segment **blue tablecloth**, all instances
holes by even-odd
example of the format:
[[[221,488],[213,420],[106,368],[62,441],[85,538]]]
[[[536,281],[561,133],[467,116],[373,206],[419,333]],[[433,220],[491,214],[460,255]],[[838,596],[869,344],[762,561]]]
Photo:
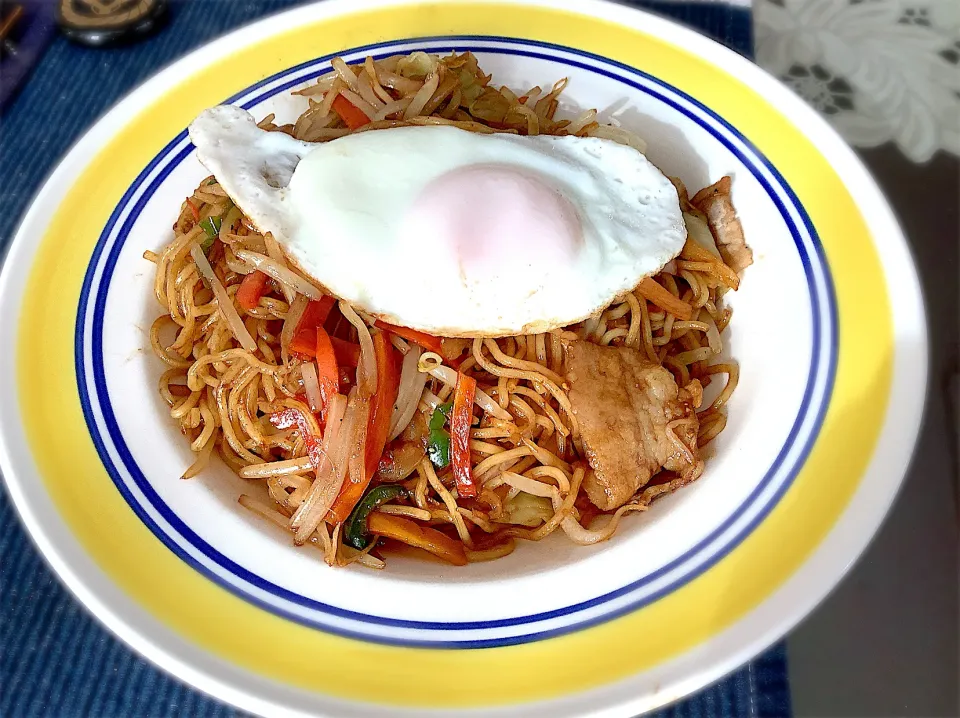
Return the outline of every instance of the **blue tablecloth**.
[[[232,716],[240,712],[192,690],[151,666],[104,630],[57,581],[26,537],[4,492],[0,490],[0,717],[42,716],[49,717]],[[5,249],[28,202],[58,160],[85,129],[123,95],[172,60],[233,27],[294,4],[299,0],[195,0],[172,3],[169,24],[155,36],[127,48],[90,50],[56,39],[0,120],[0,253]],[[659,713],[684,718],[744,716],[790,716],[785,652],[781,644],[719,683]],[[638,4],[693,26],[748,56],[752,55],[752,24],[749,10],[714,4],[642,2]]]

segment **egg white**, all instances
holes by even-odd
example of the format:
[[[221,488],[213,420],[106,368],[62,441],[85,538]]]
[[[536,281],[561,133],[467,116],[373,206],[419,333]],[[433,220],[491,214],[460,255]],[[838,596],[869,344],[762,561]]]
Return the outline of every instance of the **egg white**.
[[[601,138],[477,134],[447,126],[404,127],[356,133],[325,143],[303,143],[282,133],[260,130],[249,113],[228,105],[205,110],[189,127],[200,160],[260,232],[271,232],[293,264],[329,292],[386,321],[443,336],[500,336],[543,332],[588,318],[659,270],[679,253],[687,236],[676,190],[664,174],[635,149]],[[421,216],[413,230],[405,219],[429,184],[454,172],[479,165],[510,168],[541,178],[573,206],[581,224],[582,240],[574,254],[547,261],[521,241],[514,248],[490,258],[497,270],[472,274],[447,241],[451,228],[433,226]],[[482,223],[496,207],[465,215],[462,221]],[[483,197],[467,197],[465,205],[483,208]]]

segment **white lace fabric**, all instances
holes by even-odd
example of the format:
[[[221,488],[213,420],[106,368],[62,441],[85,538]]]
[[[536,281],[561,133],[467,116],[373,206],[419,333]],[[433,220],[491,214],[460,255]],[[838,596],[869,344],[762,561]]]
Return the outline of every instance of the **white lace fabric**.
[[[874,147],[892,141],[913,162],[925,162],[940,150],[960,155],[960,0],[754,0],[754,14],[757,63],[782,80],[819,110],[853,146]]]

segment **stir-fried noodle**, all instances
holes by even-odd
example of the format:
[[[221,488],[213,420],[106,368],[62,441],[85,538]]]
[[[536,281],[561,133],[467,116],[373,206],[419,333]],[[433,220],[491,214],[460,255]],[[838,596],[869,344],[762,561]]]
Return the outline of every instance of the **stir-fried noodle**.
[[[656,497],[698,477],[704,466],[695,451],[716,437],[727,422],[722,408],[737,385],[738,366],[718,359],[730,313],[720,305],[723,293],[736,285],[736,275],[718,257],[692,243],[660,273],[585,322],[549,333],[493,339],[437,339],[383,326],[343,302],[335,303],[288,263],[273,236],[258,233],[212,176],[203,182],[182,205],[171,242],[161,252],[144,254],[156,264],[155,296],[164,310],[149,331],[154,352],[167,366],[158,387],[197,458],[182,476],[189,479],[204,470],[215,453],[241,477],[266,485],[269,502],[242,495],[239,503],[291,532],[297,544],[312,543],[323,550],[328,564],[383,567],[383,547],[371,539],[374,535],[417,546],[456,564],[509,555],[518,539],[538,541],[558,530],[579,545],[608,539],[626,513],[643,510]],[[351,133],[405,125],[450,124],[470,131],[603,137],[644,150],[644,142],[624,129],[600,124],[593,109],[572,120],[554,119],[565,80],[545,90],[536,86],[521,94],[491,86],[470,53],[442,58],[418,53],[350,66],[334,59],[334,71],[300,92],[310,106],[292,125],[277,126],[269,115],[260,126],[309,141],[325,141]],[[565,345],[572,340],[631,347],[670,371],[680,387],[722,379],[726,386],[697,416],[699,427],[694,447],[683,443],[681,427],[669,428],[679,450],[692,457],[686,473],[661,471],[627,503],[604,517],[580,490],[588,467],[565,380]],[[460,440],[467,446],[475,496],[465,496],[454,467],[437,468],[435,438],[443,442],[449,402],[460,396],[460,376],[474,378],[473,411],[478,418]],[[339,394],[323,393],[323,364],[295,349],[298,326],[319,307],[338,365]],[[678,185],[685,212],[702,222]],[[377,402],[388,391],[390,403]]]

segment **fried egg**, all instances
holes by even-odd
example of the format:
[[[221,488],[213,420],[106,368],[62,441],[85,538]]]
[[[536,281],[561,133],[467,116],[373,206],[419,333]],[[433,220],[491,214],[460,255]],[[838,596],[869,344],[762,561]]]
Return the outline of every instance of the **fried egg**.
[[[260,232],[272,232],[292,264],[331,293],[386,321],[441,336],[503,336],[548,331],[592,316],[678,255],[684,243],[686,231],[676,189],[660,170],[635,149],[602,138],[473,133],[451,126],[410,126],[354,133],[325,143],[303,143],[283,133],[262,131],[248,112],[228,105],[205,110],[188,129],[200,160]]]

